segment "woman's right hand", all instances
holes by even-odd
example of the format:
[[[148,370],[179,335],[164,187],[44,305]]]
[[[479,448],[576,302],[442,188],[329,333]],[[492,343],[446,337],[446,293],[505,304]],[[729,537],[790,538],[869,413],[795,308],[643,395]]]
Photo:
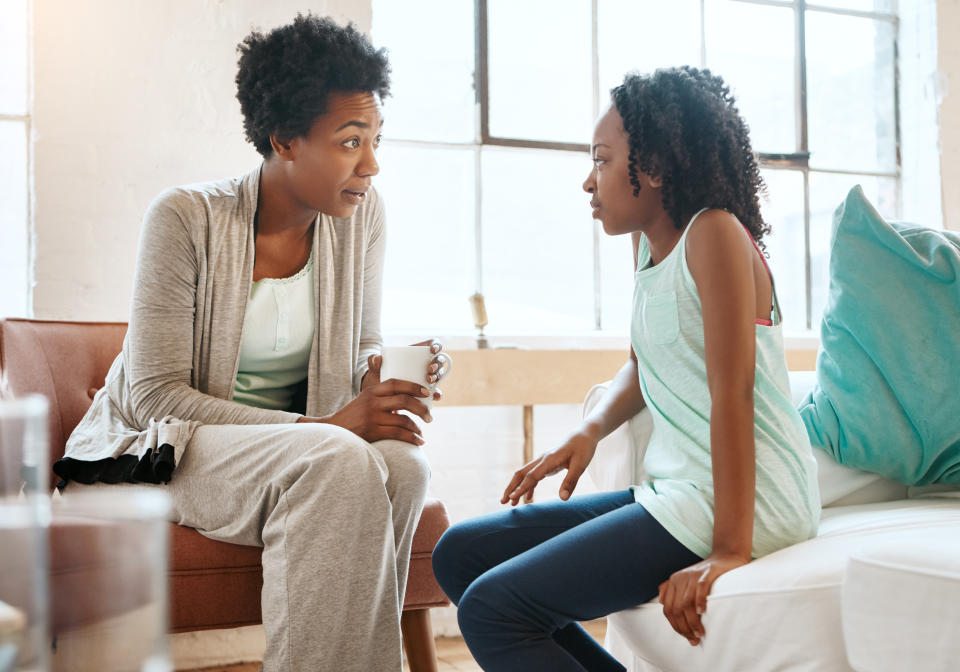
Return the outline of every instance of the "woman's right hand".
[[[433,419],[422,399],[429,396],[429,389],[414,382],[392,379],[369,386],[354,399],[333,415],[323,418],[302,417],[297,422],[323,422],[341,426],[369,442],[387,439],[394,439],[417,445],[423,445],[424,441],[419,427],[413,419],[398,411],[405,410],[429,423]]]
[[[531,461],[515,472],[501,499],[501,505],[510,502],[514,507],[526,493],[532,493],[538,483],[544,478],[565,469],[568,473],[560,487],[559,496],[564,501],[570,497],[578,483],[579,479],[595,454],[598,442],[591,431],[582,428],[566,439],[563,444]]]

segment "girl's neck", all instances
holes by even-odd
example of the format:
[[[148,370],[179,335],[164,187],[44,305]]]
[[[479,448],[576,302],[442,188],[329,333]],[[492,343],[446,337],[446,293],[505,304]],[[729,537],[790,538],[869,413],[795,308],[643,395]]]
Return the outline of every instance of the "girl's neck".
[[[671,218],[664,212],[662,216],[644,226],[642,230],[647,239],[651,257],[651,265],[657,265],[670,254],[682,236],[683,231],[677,228]]]
[[[316,219],[317,212],[306,207],[298,200],[291,189],[288,177],[281,161],[273,157],[264,162],[261,171],[257,210],[257,235],[287,234],[295,236],[306,233]]]

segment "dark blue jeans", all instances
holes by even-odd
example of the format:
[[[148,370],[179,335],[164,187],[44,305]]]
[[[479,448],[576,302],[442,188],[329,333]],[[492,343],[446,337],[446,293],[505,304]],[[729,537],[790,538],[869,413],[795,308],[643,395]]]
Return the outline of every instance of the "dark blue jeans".
[[[459,523],[445,532],[433,553],[433,568],[439,584],[458,608],[458,619],[462,634],[476,661],[488,672],[514,671],[587,672],[621,671],[625,669],[576,622],[596,618],[646,602],[658,595],[658,586],[674,572],[701,560],[675,539],[635,500],[630,490],[620,492],[581,496],[562,501],[525,505]]]

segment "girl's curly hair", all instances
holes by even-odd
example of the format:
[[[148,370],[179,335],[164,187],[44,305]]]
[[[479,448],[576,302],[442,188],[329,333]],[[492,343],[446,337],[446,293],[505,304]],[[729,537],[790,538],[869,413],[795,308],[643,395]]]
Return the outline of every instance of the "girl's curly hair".
[[[639,172],[663,178],[662,204],[678,229],[682,229],[694,214],[703,207],[724,209],[733,214],[744,224],[758,245],[770,229],[760,214],[759,196],[765,192],[756,157],[752,150],[747,127],[738,110],[728,87],[720,76],[689,66],[659,69],[649,76],[629,72],[622,84],[611,90],[613,103],[622,118],[629,143],[629,176],[636,196],[640,191]]]
[[[371,92],[384,99],[390,91],[390,68],[385,49],[374,49],[368,39],[351,24],[343,27],[329,18],[308,14],[298,14],[292,23],[276,28],[265,35],[257,30],[252,32],[237,46],[240,55],[236,84],[247,138],[266,159],[272,154],[270,135],[276,133],[285,140],[306,136],[316,118],[324,113],[331,93]]]

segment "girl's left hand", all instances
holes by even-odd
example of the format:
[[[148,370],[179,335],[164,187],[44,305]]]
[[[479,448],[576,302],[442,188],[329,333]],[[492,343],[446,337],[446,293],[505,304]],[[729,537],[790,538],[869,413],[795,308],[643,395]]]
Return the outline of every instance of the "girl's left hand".
[[[706,610],[708,596],[715,580],[724,573],[748,563],[750,558],[729,554],[713,553],[702,561],[672,574],[670,578],[659,586],[659,600],[663,606],[664,614],[675,631],[687,639],[692,646],[698,645],[705,632],[700,617]]]

